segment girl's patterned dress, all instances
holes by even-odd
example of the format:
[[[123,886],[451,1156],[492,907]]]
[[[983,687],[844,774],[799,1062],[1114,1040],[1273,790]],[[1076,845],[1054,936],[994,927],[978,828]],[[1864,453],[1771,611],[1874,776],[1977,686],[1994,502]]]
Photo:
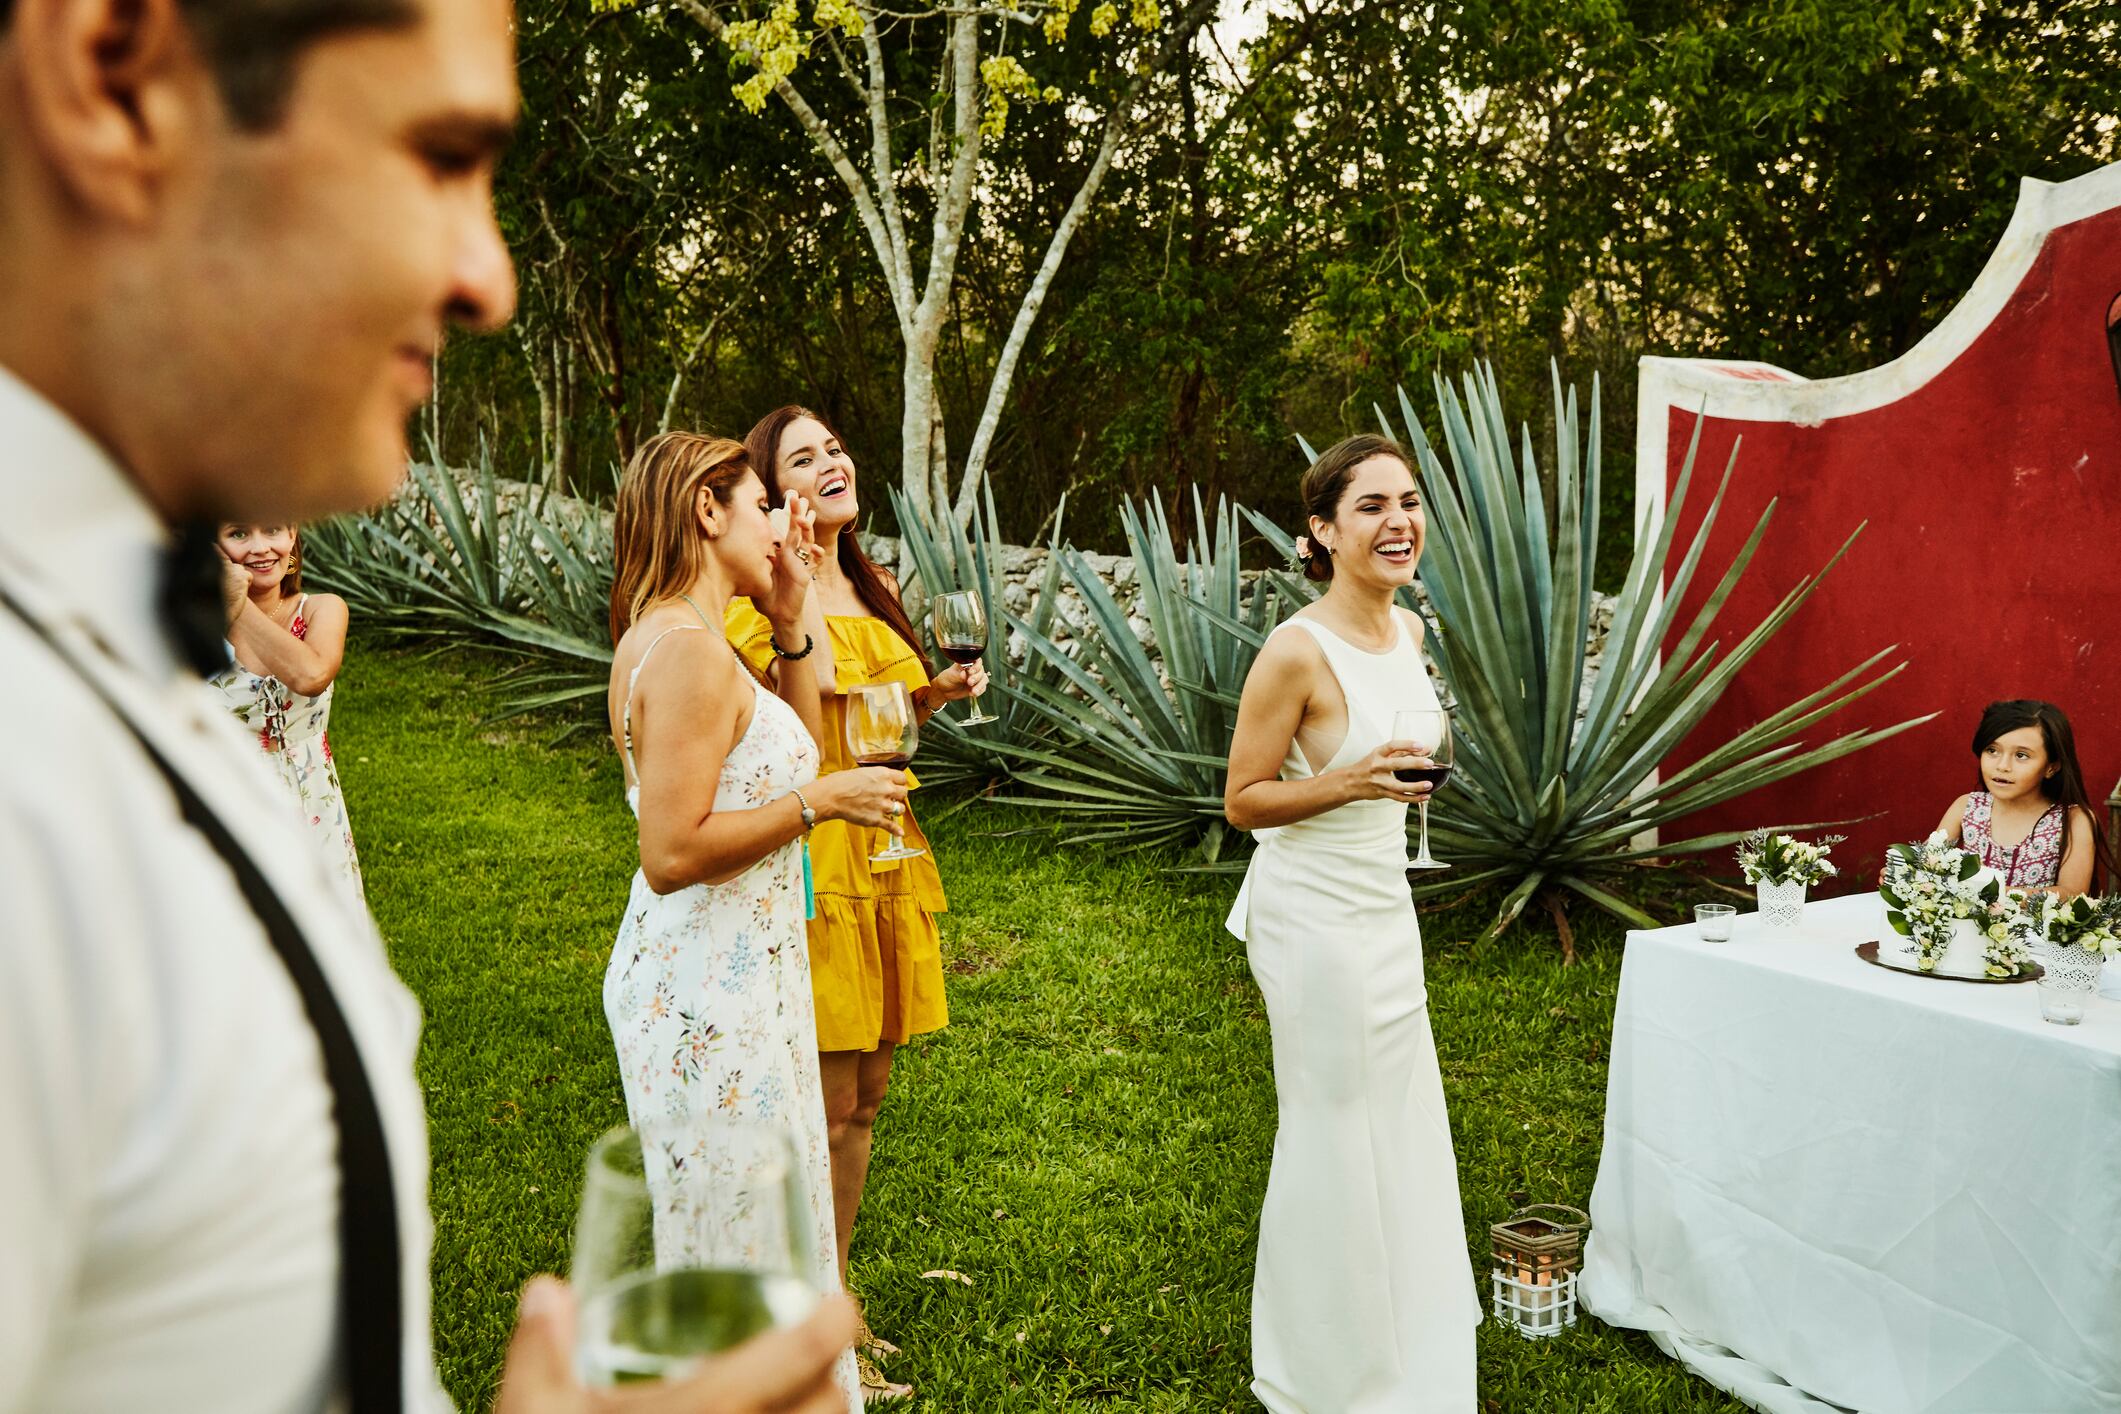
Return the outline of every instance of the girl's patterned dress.
[[[2059,803],[2050,805],[2017,847],[2003,847],[1993,840],[1992,797],[1986,790],[1971,793],[1962,821],[1961,836],[1964,849],[1979,856],[1984,864],[2000,871],[2008,888],[2031,889],[2053,888],[2057,884],[2066,838],[2067,808]]]
[[[211,680],[234,714],[253,735],[283,779],[312,838],[352,890],[356,902],[365,906],[364,886],[343,795],[327,734],[333,685],[314,697],[298,693],[276,678],[257,674],[235,664]],[[307,625],[303,612],[308,596],[301,597],[289,627],[295,638],[306,639]]]
[[[805,906],[800,844],[791,841],[727,883],[695,885],[659,896],[637,870],[603,988],[604,1010],[614,1038],[629,1117],[635,1124],[691,1115],[724,1116],[779,1125],[790,1135],[806,1176],[813,1231],[814,1284],[823,1293],[839,1289],[830,1166],[805,935]],[[753,718],[722,764],[714,806],[716,811],[758,808],[817,778],[818,751],[793,708],[755,685]],[[861,1402],[851,1351],[841,1358],[837,1376],[853,1411]],[[622,716],[622,739],[631,772],[630,703],[639,665],[632,672]],[[642,656],[642,665],[670,632],[706,630],[681,624],[656,636]],[[638,785],[627,788],[627,805],[638,815]]]

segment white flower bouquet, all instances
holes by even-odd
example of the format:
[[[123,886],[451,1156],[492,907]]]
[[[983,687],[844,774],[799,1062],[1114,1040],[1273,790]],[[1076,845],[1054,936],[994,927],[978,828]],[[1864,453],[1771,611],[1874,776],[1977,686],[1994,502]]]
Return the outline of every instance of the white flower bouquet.
[[[2023,905],[2031,931],[2055,946],[2075,947],[2102,958],[2121,956],[2121,895],[2102,899],[2082,895],[2065,901],[2054,894],[2045,892],[2026,897]]]
[[[1828,856],[1833,845],[1842,842],[1843,836],[1826,836],[1814,844],[1763,829],[1750,832],[1739,843],[1736,856],[1748,884],[1778,886],[1796,884],[1808,887],[1836,874],[1837,870]]]
[[[1911,951],[1920,970],[1931,971],[1950,945],[1957,924],[1970,923],[1981,935],[1987,975],[1994,977],[2013,976],[2030,956],[2019,935],[2029,920],[2023,896],[2006,889],[2002,877],[1976,855],[1934,840],[1921,844],[1896,844],[1889,849],[1881,891],[1890,925],[1911,942]]]

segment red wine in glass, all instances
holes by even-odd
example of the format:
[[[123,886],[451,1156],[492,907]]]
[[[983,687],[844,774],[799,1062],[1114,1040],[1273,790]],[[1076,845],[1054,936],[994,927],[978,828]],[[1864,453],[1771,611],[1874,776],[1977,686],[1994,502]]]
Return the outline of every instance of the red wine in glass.
[[[1450,764],[1433,765],[1395,770],[1393,775],[1402,782],[1413,784],[1428,784],[1434,789],[1440,789],[1449,781],[1453,768]]]
[[[1449,780],[1455,760],[1455,748],[1448,714],[1439,707],[1402,709],[1394,714],[1392,738],[1416,749],[1421,764],[1392,770],[1397,780],[1410,784],[1428,783],[1433,789],[1416,800],[1420,824],[1420,845],[1416,857],[1407,863],[1411,870],[1432,870],[1448,868],[1448,864],[1434,859],[1429,850],[1428,812],[1431,793]]]
[[[966,666],[981,660],[988,637],[988,626],[982,597],[974,591],[963,590],[939,594],[934,600],[931,612],[933,634],[938,649],[956,665]],[[986,714],[975,700],[963,721],[967,726],[998,720]]]
[[[918,723],[905,682],[895,680],[850,687],[845,713],[845,741],[849,755],[859,764],[904,770],[918,749]],[[880,850],[868,857],[877,863],[917,856],[926,852],[910,847],[887,830]]]

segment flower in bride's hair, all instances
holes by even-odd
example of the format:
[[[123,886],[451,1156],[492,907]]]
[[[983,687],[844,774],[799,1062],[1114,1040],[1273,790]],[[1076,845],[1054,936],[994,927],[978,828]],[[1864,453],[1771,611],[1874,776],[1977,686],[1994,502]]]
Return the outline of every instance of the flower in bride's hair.
[[[1316,550],[1312,540],[1307,536],[1299,535],[1294,542],[1294,553],[1297,559],[1305,561],[1309,560],[1315,556]]]

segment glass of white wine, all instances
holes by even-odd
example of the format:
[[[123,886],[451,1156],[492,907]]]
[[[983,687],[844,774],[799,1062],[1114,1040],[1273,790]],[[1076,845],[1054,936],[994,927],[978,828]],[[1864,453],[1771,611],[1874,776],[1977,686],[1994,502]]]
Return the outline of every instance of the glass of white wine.
[[[591,1148],[575,1235],[571,1278],[581,1303],[575,1362],[584,1384],[594,1387],[684,1377],[706,1356],[728,1349],[771,1327],[799,1322],[816,1306],[813,1227],[793,1142],[780,1126],[709,1116],[684,1116],[611,1130]]]

